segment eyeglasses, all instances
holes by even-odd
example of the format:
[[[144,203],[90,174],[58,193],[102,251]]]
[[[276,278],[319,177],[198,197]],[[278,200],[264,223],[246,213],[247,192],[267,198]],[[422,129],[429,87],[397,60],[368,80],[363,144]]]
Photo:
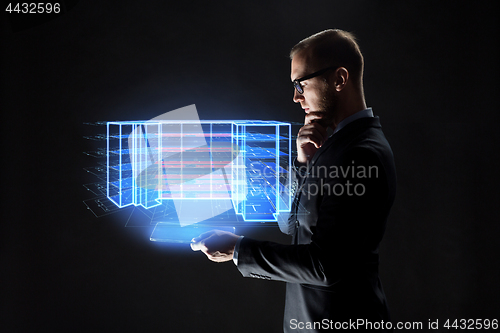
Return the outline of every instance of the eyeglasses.
[[[300,84],[301,81],[304,81],[315,77],[323,74],[329,70],[333,69],[337,69],[339,67],[333,66],[326,68],[313,73],[305,76],[301,78],[293,80],[292,82],[294,87],[300,95],[304,93],[304,91],[301,85]]]

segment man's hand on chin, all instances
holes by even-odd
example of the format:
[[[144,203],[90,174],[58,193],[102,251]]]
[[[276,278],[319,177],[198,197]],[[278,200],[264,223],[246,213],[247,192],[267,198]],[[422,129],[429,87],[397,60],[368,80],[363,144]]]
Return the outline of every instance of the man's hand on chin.
[[[193,251],[201,251],[211,260],[215,262],[223,262],[232,260],[235,246],[239,236],[229,232],[217,230],[206,232],[195,238],[193,238],[190,245]]]
[[[328,138],[327,132],[327,128],[333,126],[333,122],[330,116],[327,112],[319,111],[309,111],[305,117],[304,126],[299,130],[296,141],[297,149],[297,161],[301,163],[306,163],[311,160],[316,152]]]

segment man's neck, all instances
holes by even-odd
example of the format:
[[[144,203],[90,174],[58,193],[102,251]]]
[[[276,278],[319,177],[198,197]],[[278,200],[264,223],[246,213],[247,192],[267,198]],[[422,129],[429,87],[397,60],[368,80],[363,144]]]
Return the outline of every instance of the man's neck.
[[[362,98],[352,102],[353,103],[349,103],[342,108],[339,108],[340,112],[338,113],[334,116],[332,128],[335,129],[341,121],[358,112],[366,109],[367,107],[364,98]]]

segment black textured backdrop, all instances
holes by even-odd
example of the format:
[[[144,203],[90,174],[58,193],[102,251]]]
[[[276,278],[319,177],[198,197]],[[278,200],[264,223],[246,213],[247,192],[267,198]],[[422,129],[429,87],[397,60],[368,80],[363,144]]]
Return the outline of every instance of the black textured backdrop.
[[[81,138],[89,128],[83,122],[149,119],[164,112],[195,103],[201,119],[250,119],[303,121],[303,111],[292,103],[288,51],[299,40],[322,29],[339,28],[356,33],[365,56],[365,88],[367,103],[380,118],[395,153],[398,173],[398,192],[381,252],[381,275],[395,321],[420,321],[468,318],[500,318],[498,241],[499,233],[499,138],[497,105],[499,70],[498,8],[492,1],[275,1],[96,1],[81,1],[60,16],[39,25],[14,32],[11,21],[20,20],[2,10],[1,110],[2,118],[2,202],[0,270],[1,327],[4,332],[122,332],[280,332],[285,292],[283,283],[242,278],[232,263],[214,264],[200,253],[150,243],[145,228],[124,228],[126,213],[96,218],[82,204],[88,196],[82,185],[91,180],[82,169],[93,164],[82,152],[94,149],[91,141]],[[249,236],[284,242],[290,241],[274,228],[246,231]]]

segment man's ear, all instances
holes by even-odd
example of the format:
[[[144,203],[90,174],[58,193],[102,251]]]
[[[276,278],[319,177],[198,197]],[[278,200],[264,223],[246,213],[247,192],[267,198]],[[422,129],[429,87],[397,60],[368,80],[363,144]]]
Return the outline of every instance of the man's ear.
[[[333,77],[334,77],[334,86],[336,91],[338,92],[344,89],[347,84],[349,78],[349,74],[348,70],[344,67],[340,67],[335,70]]]

